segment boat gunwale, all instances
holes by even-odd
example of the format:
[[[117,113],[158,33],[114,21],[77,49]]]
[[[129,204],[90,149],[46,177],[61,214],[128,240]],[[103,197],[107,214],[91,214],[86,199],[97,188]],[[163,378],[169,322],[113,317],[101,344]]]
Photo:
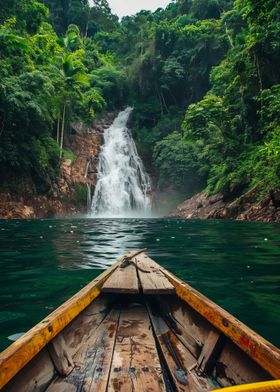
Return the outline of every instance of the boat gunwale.
[[[20,338],[12,344],[0,354],[0,390],[57,335],[89,305],[102,293],[102,286],[106,280],[118,267],[122,263],[124,259],[130,259],[144,252],[146,248],[135,252],[131,252],[117,261],[108,269],[103,272],[77,293],[69,299]],[[248,327],[221,307],[195,289],[152,260],[158,267],[166,277],[174,286],[176,290],[175,294],[197,312],[212,325],[231,340],[232,342],[275,378],[280,378],[280,350],[260,335]]]
[[[100,295],[102,286],[105,281],[117,268],[125,259],[130,259],[145,251],[147,249],[143,249],[129,253],[118,260],[110,267],[104,271],[84,287],[42,320],[29,330],[21,337],[0,353],[0,390],[21,370],[56,336],[88,306]]]
[[[276,379],[280,379],[280,349],[275,346],[256,332],[236,318],[234,316],[198,291],[167,270],[161,267],[163,273],[175,287],[177,296],[185,302],[211,324],[226,336],[237,346],[272,376]]]

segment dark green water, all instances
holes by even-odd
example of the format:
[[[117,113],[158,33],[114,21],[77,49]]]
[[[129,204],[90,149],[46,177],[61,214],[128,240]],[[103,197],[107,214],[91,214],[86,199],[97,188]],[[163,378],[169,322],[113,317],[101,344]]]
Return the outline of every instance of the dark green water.
[[[0,221],[0,350],[12,343],[7,339],[10,335],[26,331],[101,272],[105,268],[113,263],[115,259],[130,250],[147,247],[149,255],[165,267],[212,299],[275,344],[280,345],[280,225],[223,221],[190,221],[159,219],[146,220],[72,220]]]

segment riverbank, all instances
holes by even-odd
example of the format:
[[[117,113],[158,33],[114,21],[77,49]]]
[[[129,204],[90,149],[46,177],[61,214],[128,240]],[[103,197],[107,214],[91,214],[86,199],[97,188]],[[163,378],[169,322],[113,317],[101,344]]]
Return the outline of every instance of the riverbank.
[[[198,194],[178,205],[176,209],[168,215],[171,217],[177,217],[187,219],[229,219],[241,221],[275,222],[280,223],[280,189],[274,189],[260,197],[260,189],[256,187],[239,197],[232,200],[227,200],[225,196],[221,193],[211,196],[209,196],[203,192]]]
[[[51,190],[47,195],[29,194],[28,189],[32,188],[31,180],[28,178],[22,180],[22,191],[19,196],[8,192],[0,193],[0,219],[24,219],[41,218],[60,217],[85,213],[87,204],[87,186],[94,188],[96,181],[96,170],[100,148],[103,142],[103,131],[110,126],[117,114],[116,112],[109,112],[103,118],[96,120],[92,127],[88,127],[80,123],[72,124],[72,133],[66,142],[65,147],[71,153],[71,157],[64,157],[60,166],[60,172],[55,182],[51,186]]]

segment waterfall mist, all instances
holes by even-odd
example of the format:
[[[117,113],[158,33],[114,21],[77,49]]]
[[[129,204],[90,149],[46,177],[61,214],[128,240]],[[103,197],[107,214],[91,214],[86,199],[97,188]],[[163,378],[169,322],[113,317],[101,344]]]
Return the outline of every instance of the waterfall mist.
[[[151,201],[149,195],[151,188],[150,179],[137,152],[135,144],[127,125],[132,108],[128,108],[121,112],[110,127],[104,131],[104,142],[99,157],[97,182],[92,200],[91,209],[91,216],[104,217],[144,217],[150,215],[151,207]]]

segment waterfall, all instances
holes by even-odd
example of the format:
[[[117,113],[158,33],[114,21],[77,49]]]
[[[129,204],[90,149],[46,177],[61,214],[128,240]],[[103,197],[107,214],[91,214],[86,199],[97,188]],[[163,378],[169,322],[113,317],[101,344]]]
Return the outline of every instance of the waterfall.
[[[91,196],[91,186],[88,182],[86,185],[87,185],[87,211],[90,211],[91,209],[91,201],[92,203]]]
[[[151,189],[150,181],[149,177],[137,152],[135,144],[127,125],[132,108],[128,108],[121,112],[110,127],[104,131],[104,142],[99,157],[97,181],[92,201],[92,215],[102,217],[116,217],[139,216],[145,216],[149,214],[151,207],[149,193]]]

